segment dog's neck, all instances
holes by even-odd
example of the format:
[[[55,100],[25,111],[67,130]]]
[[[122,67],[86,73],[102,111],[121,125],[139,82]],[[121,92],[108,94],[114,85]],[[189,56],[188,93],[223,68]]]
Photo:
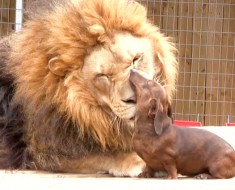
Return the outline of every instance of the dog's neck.
[[[154,119],[149,118],[147,119],[137,118],[136,122],[135,123],[135,133],[140,134],[156,135],[154,128]]]

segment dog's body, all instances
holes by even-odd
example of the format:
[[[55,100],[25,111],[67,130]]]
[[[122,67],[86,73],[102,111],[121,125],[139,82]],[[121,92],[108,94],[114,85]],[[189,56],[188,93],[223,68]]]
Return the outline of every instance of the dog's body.
[[[233,148],[224,140],[212,133],[202,129],[190,128],[183,128],[172,125],[170,106],[167,99],[167,95],[161,85],[153,81],[148,81],[136,72],[132,72],[130,79],[137,91],[137,116],[135,122],[135,132],[133,142],[136,151],[142,159],[146,162],[147,166],[145,171],[141,175],[145,177],[152,177],[155,171],[159,170],[168,172],[168,178],[175,179],[177,178],[177,173],[189,176],[196,176],[196,178],[204,179],[211,178],[230,178],[235,176],[235,153]]]

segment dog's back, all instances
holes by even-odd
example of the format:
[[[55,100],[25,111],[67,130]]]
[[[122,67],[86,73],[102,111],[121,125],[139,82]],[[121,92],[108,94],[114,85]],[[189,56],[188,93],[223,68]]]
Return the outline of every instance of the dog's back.
[[[175,126],[171,126],[173,127],[176,133],[177,139],[176,138],[175,143],[177,150],[178,155],[176,161],[177,169],[178,173],[185,175],[195,175],[200,173],[209,172],[210,168],[215,167],[218,162],[223,162],[225,166],[229,161],[233,162],[234,169],[235,171],[235,153],[233,147],[223,139],[216,135],[208,131],[202,129],[192,128],[183,128]],[[231,155],[233,155],[231,160]],[[214,176],[219,177],[220,176]]]

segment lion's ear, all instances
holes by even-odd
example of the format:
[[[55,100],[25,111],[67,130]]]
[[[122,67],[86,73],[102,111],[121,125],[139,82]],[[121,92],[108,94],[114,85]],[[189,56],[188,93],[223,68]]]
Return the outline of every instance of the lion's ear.
[[[105,33],[105,29],[100,25],[99,24],[95,24],[93,25],[88,27],[88,29],[91,34],[100,36],[104,34]]]
[[[53,57],[55,58],[51,58],[48,63],[48,66],[51,72],[56,75],[61,76],[63,77],[63,75],[64,77],[67,71],[68,71],[68,67],[64,62],[64,61],[57,57]]]
[[[108,42],[109,40],[105,34],[104,36],[105,32],[105,28],[102,26],[98,24],[93,24],[95,25],[92,25],[88,27],[88,31],[93,35],[97,36],[97,42],[102,43]]]

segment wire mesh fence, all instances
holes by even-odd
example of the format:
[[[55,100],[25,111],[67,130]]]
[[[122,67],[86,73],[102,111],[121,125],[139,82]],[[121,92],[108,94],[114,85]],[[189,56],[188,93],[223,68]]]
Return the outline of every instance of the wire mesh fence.
[[[3,36],[12,32],[13,31],[18,31],[20,30],[22,26],[23,14],[23,0],[0,0],[0,36]]]
[[[15,15],[16,11],[15,6],[16,8],[15,3],[16,3],[15,0],[0,0],[0,35],[2,36],[14,30],[15,24]]]
[[[224,125],[228,122],[235,122],[235,0],[142,0],[138,0],[148,8],[148,17],[168,36],[172,36],[177,44],[179,51],[178,57],[180,64],[180,71],[177,86],[177,92],[173,103],[174,111],[174,117],[177,119],[200,121],[205,125]],[[23,4],[31,0],[0,0],[0,37],[14,30],[20,30],[22,23],[22,16]]]
[[[174,38],[177,44],[179,51],[180,72],[177,87],[177,91],[174,103],[174,115],[176,119],[191,120],[196,120],[200,121],[205,125],[225,125],[226,122],[235,122],[235,0],[145,0],[139,1],[148,8],[148,16],[154,23],[160,27],[161,31]]]

